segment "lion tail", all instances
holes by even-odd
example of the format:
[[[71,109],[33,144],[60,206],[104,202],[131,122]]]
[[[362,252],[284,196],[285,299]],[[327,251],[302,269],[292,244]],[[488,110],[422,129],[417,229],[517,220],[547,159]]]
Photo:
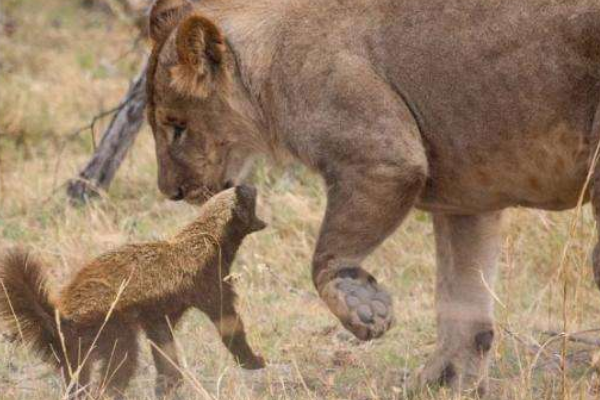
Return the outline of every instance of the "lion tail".
[[[33,258],[27,251],[16,249],[7,253],[0,261],[0,319],[8,331],[9,338],[30,346],[46,361],[55,364],[59,361],[56,356],[62,353],[60,337],[55,320],[55,307],[50,299],[46,276],[43,265]]]

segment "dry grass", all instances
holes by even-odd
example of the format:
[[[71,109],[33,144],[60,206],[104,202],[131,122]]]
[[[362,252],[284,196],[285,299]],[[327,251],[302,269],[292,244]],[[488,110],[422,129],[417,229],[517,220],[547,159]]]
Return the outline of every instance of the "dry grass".
[[[90,154],[91,140],[87,134],[68,142],[61,153],[66,135],[88,122],[94,114],[117,103],[141,57],[139,50],[131,51],[135,28],[100,12],[83,9],[73,0],[10,0],[1,4],[15,29],[10,38],[0,32],[0,248],[24,242],[54,264],[54,278],[61,282],[89,257],[126,242],[160,238],[172,233],[194,216],[193,207],[163,201],[156,188],[154,155],[150,135],[144,131],[108,195],[86,208],[69,207],[60,184],[73,175]],[[265,372],[245,373],[237,369],[208,322],[198,313],[190,313],[178,335],[187,374],[192,378],[181,392],[186,398],[253,399],[402,399],[402,383],[406,373],[419,365],[433,349],[435,334],[433,305],[434,261],[432,229],[429,215],[415,211],[404,225],[368,262],[367,266],[395,293],[397,324],[382,340],[361,345],[343,331],[315,295],[310,281],[309,262],[324,203],[319,179],[301,169],[277,170],[260,167],[253,178],[261,193],[260,214],[271,224],[269,229],[248,239],[234,267],[241,300],[240,306],[249,331],[251,343],[274,364]],[[586,343],[568,342],[565,396],[560,368],[563,341],[543,334],[545,330],[563,331],[563,306],[570,332],[600,327],[600,294],[593,283],[588,257],[593,240],[593,219],[587,207],[577,223],[562,273],[559,268],[575,213],[546,213],[528,210],[511,210],[506,217],[506,238],[498,283],[496,287],[498,330],[492,373],[493,399],[598,399],[600,382],[594,366],[600,347]],[[2,399],[36,399],[61,398],[64,388],[57,376],[25,349],[0,340],[0,391]],[[153,372],[146,343],[141,371],[128,393],[132,399],[152,398]],[[423,394],[422,399],[447,399],[451,396],[442,391]]]

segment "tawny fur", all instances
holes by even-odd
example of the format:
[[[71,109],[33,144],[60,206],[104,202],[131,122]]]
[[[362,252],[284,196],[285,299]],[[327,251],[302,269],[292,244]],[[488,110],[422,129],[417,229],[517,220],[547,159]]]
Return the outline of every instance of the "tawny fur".
[[[179,29],[176,39],[177,52],[180,63],[172,67],[171,72],[173,88],[183,95],[200,98],[206,98],[216,87],[220,90],[225,90],[228,83],[228,69],[222,65],[227,62],[227,58],[223,35],[220,31],[211,21],[200,15],[194,15],[185,21]]]
[[[363,340],[381,336],[393,322],[392,301],[360,265],[400,224],[413,206],[432,212],[436,236],[438,348],[410,386],[416,389],[442,381],[457,391],[485,392],[494,321],[492,287],[501,243],[499,212],[513,205],[561,211],[591,198],[600,231],[600,163],[594,162],[600,133],[600,3],[596,0],[226,0],[201,0],[189,12],[189,0],[157,0],[154,8],[177,7],[182,11],[164,27],[159,21],[154,27],[165,34],[156,38],[148,70],[148,114],[156,142],[159,189],[171,198],[197,202],[203,192],[221,190],[227,180],[242,181],[243,161],[256,152],[291,156],[319,174],[326,184],[327,206],[312,262],[314,283],[322,298],[347,329]],[[172,68],[186,61],[177,55],[175,37],[190,35],[183,29],[188,19],[199,14],[212,21],[225,37],[226,51],[233,63],[218,68],[230,68],[227,90],[215,89],[206,97],[183,97],[173,86]],[[593,256],[594,272],[600,285],[600,243]],[[172,141],[175,121],[186,129],[179,139]]]
[[[149,37],[155,42],[160,41],[162,37],[168,35],[182,16],[191,10],[191,4],[184,4],[182,8],[180,1],[178,0],[166,0],[160,2],[157,6],[152,8],[149,17]]]
[[[181,379],[172,333],[181,317],[189,308],[194,307],[207,314],[218,329],[224,343],[241,366],[252,369],[264,367],[264,360],[252,351],[246,340],[242,323],[234,308],[235,292],[229,280],[230,266],[245,236],[266,226],[255,215],[256,191],[248,187],[237,187],[223,192],[209,200],[201,209],[197,219],[170,240],[127,245],[99,256],[81,269],[67,286],[54,296],[46,283],[44,267],[26,252],[18,250],[9,253],[0,263],[0,281],[2,285],[0,296],[0,314],[11,336],[33,347],[48,361],[60,368],[66,376],[76,378],[79,387],[87,390],[90,369],[97,359],[103,362],[99,387],[105,386],[109,396],[120,396],[136,370],[137,336],[141,328],[154,343],[153,352],[158,374],[157,394],[162,396],[171,392]],[[55,312],[61,325],[56,324]]]

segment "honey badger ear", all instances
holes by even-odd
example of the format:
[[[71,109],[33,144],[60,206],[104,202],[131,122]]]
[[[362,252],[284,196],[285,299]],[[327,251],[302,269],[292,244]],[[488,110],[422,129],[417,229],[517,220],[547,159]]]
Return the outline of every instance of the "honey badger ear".
[[[171,70],[172,78],[172,84],[180,93],[201,98],[206,97],[217,84],[226,85],[228,76],[225,59],[226,53],[225,39],[219,28],[207,18],[198,14],[193,14],[180,23],[176,37],[176,47],[178,59],[177,65]]]
[[[156,43],[163,42],[183,18],[192,11],[192,4],[187,0],[156,0],[151,9],[149,16],[149,34],[151,39]]]

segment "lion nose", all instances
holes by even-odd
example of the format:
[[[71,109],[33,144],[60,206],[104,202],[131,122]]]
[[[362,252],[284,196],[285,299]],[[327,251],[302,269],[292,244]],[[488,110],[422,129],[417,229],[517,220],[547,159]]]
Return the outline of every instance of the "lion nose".
[[[172,194],[174,195],[169,196],[169,199],[173,201],[178,201],[183,200],[185,196],[184,193],[183,189],[181,187],[177,189],[176,193]]]

